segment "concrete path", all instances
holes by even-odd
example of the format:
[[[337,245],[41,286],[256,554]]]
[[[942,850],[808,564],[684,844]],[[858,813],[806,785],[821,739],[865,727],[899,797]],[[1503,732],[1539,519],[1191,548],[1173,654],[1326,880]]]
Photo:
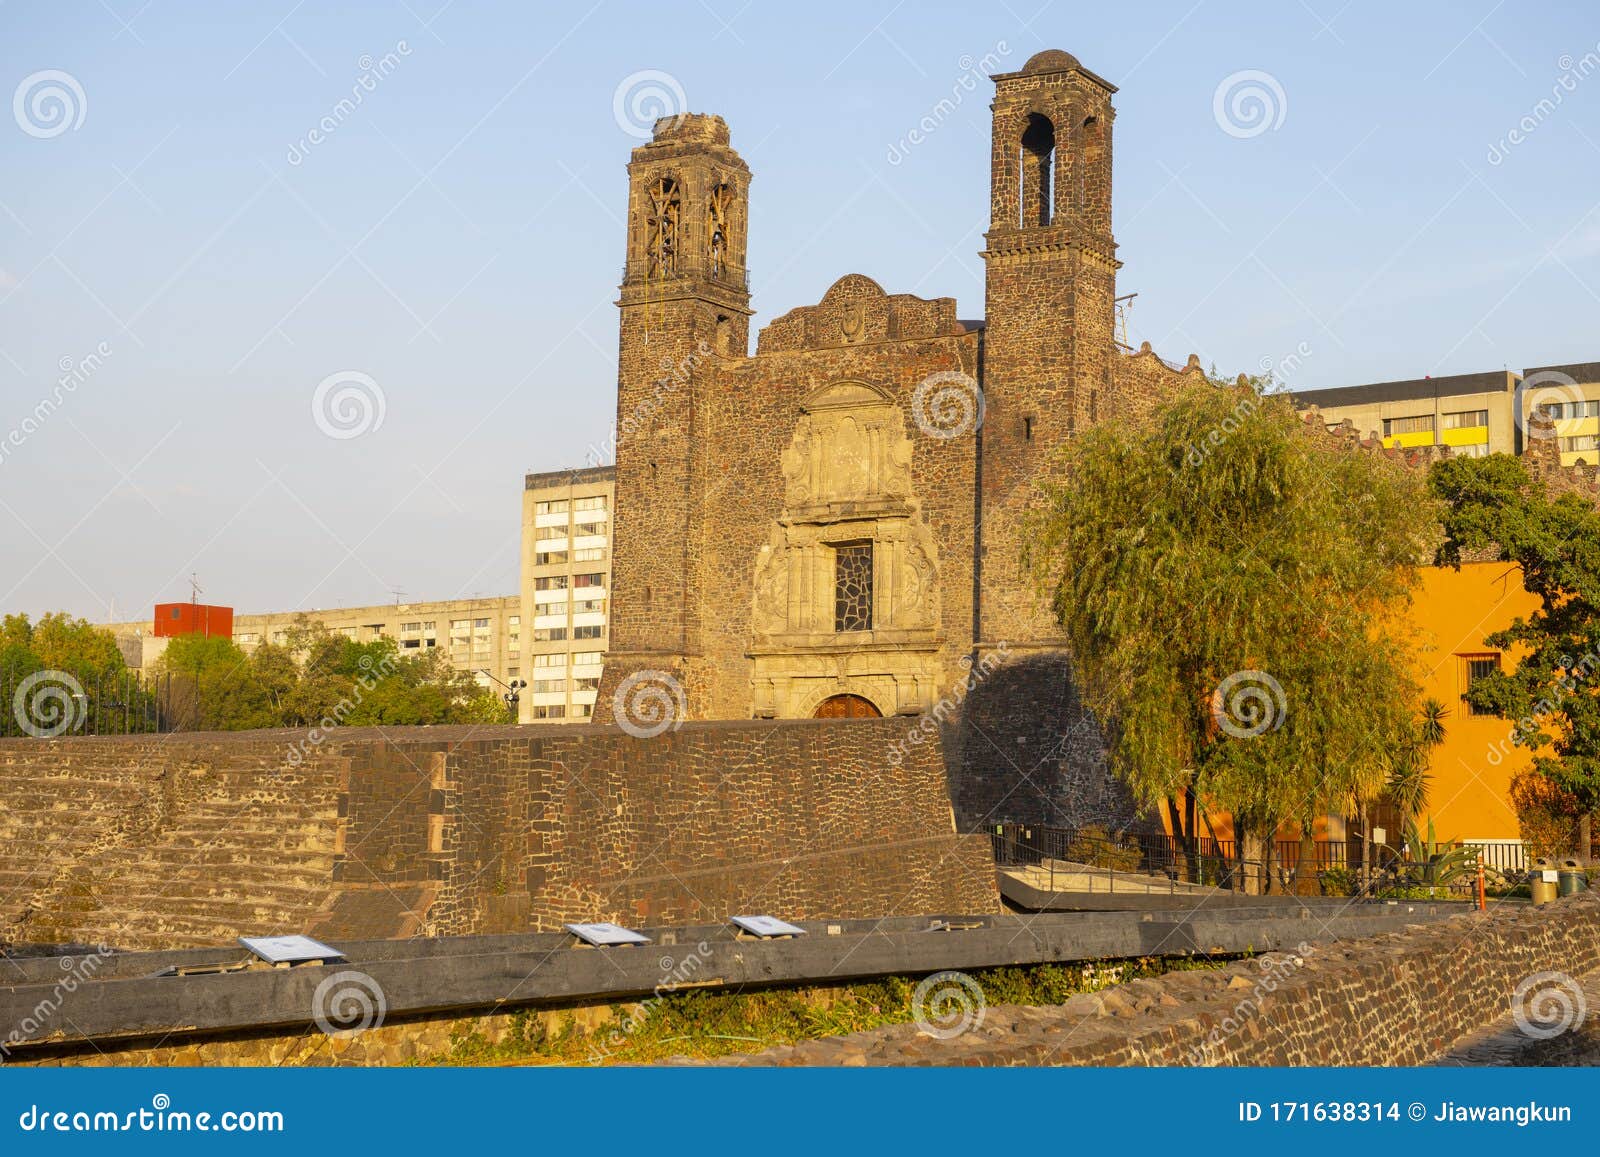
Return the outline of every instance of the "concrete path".
[[[1511,1010],[1488,1026],[1459,1040],[1433,1063],[1448,1066],[1579,1066],[1600,1065],[1600,970],[1575,979],[1559,973],[1542,974],[1543,980],[1530,979],[1522,1006],[1529,1026],[1525,1029]]]

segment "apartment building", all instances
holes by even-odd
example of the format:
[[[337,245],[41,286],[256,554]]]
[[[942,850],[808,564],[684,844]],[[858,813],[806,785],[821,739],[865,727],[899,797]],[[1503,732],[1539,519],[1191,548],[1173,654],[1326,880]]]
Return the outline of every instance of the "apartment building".
[[[523,501],[521,622],[526,624],[521,678],[528,681],[520,700],[520,722],[589,722],[594,713],[604,655],[608,645],[608,604],[610,589],[614,467],[594,467],[526,475]]]
[[[394,639],[402,656],[438,648],[456,669],[471,672],[482,685],[503,692],[512,679],[522,678],[522,599],[520,595],[233,615],[232,640],[248,654],[264,643],[284,644],[290,631],[303,621],[363,643],[385,637]],[[157,636],[153,621],[108,624],[127,656],[138,655],[140,668],[152,664],[165,648],[168,638]]]
[[[1438,445],[1449,446],[1455,455],[1523,452],[1531,415],[1538,412],[1552,419],[1563,465],[1600,462],[1600,362],[1533,367],[1521,373],[1502,371],[1425,378],[1297,392],[1294,401],[1303,412],[1315,408],[1329,425],[1350,420],[1358,432],[1380,438],[1386,446],[1404,448]]]

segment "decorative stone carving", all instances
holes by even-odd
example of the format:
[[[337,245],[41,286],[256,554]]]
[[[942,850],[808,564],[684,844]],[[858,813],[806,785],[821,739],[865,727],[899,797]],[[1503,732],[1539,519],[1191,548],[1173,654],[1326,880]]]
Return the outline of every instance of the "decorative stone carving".
[[[818,389],[804,401],[790,444],[782,453],[786,505],[755,561],[752,614],[753,696],[758,714],[782,717],[805,716],[831,694],[860,694],[885,713],[915,713],[926,708],[937,682],[940,612],[938,550],[912,485],[913,448],[902,407],[881,390],[860,381],[841,381]],[[870,613],[859,614],[863,592],[860,575],[850,574],[853,613],[840,617],[837,586],[841,556],[858,561],[870,557]]]

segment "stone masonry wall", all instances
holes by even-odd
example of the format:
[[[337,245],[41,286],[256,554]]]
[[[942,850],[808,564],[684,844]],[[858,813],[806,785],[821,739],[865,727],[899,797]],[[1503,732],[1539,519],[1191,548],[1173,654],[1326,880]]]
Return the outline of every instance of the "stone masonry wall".
[[[1600,896],[1591,893],[1542,908],[1514,904],[1374,937],[1265,955],[1214,971],[1174,973],[1072,998],[1058,1007],[988,1007],[980,1021],[962,1035],[940,1041],[905,1025],[808,1043],[710,1063],[766,1065],[1109,1065],[1348,1066],[1437,1064],[1459,1040],[1506,1017],[1519,984],[1542,972],[1579,978],[1600,968]],[[1550,1014],[1535,1001],[1526,1008],[1535,1018]]]
[[[999,909],[987,840],[955,835],[940,744],[926,746],[896,764],[888,758],[895,720],[856,722],[690,724],[649,740],[600,727],[348,729],[294,763],[287,753],[306,736],[296,731],[0,742],[0,881],[7,888],[0,942],[80,942],[143,949],[226,943],[237,937],[307,931],[329,939],[554,929],[571,920],[684,922],[768,909],[803,919]]]

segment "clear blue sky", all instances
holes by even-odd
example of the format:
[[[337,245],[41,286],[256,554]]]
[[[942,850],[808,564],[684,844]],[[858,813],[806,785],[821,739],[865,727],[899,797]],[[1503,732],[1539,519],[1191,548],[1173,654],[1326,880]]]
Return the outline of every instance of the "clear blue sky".
[[[0,610],[138,617],[155,601],[186,597],[193,570],[210,600],[253,611],[375,602],[515,592],[521,473],[582,463],[614,420],[615,293],[622,257],[628,135],[613,112],[618,84],[644,69],[670,74],[693,111],[721,113],[754,174],[750,255],[758,326],[859,270],[894,291],[957,297],[964,317],[980,314],[988,161],[987,89],[961,90],[965,66],[990,54],[1009,70],[1043,47],[1062,47],[1118,86],[1114,200],[1123,292],[1137,292],[1130,336],[1179,361],[1192,351],[1231,374],[1303,352],[1289,382],[1299,388],[1600,358],[1600,69],[1600,11],[1587,4],[1284,2],[1265,4],[812,3],[500,4],[406,0],[357,4],[11,0],[0,7],[0,98],[44,70],[66,72],[83,96],[45,76],[0,126],[0,442],[50,393],[61,364],[110,350],[56,411],[0,456]],[[368,375],[384,396],[383,424],[356,438],[329,438],[311,415],[317,384],[343,370]],[[1270,74],[1271,128],[1221,127],[1213,103],[1223,79],[1248,69]],[[347,117],[335,112],[369,61],[396,60]],[[894,165],[890,150],[930,113],[938,126]],[[66,122],[27,98],[54,85],[67,97]],[[337,124],[322,142],[290,155],[325,116]],[[959,90],[953,115],[932,111]]]

